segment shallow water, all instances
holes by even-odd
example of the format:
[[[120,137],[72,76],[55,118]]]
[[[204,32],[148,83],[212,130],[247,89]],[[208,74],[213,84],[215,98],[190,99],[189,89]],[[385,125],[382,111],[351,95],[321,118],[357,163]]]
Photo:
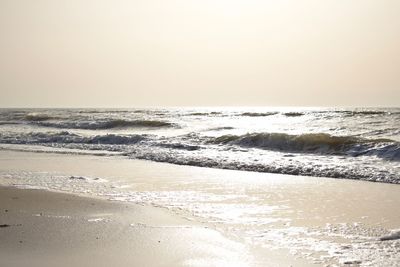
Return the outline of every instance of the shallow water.
[[[377,109],[367,108],[352,109],[302,108],[161,108],[157,109],[43,109],[26,110],[0,109],[0,146],[10,149],[30,151],[55,151],[63,153],[74,153],[120,155],[130,158],[141,159],[185,165],[249,171],[338,178],[357,179],[390,183],[400,183],[400,108]]]

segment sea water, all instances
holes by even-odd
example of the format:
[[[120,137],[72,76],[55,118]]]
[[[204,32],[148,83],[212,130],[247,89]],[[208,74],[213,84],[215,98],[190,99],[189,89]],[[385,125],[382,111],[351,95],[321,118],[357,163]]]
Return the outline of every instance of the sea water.
[[[146,109],[20,109],[0,109],[0,145],[7,148],[37,151],[56,151],[64,153],[75,153],[121,155],[130,158],[204,167],[309,176],[355,179],[389,183],[400,183],[400,108],[367,108],[345,109],[311,108],[151,108]]]

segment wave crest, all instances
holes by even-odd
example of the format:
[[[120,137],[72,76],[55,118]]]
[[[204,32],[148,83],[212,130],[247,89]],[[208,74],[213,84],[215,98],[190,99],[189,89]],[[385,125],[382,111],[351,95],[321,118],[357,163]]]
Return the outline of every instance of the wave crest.
[[[343,154],[352,156],[369,155],[374,155],[393,160],[400,160],[400,144],[390,139],[368,139],[351,136],[334,136],[324,133],[311,133],[307,134],[293,135],[282,133],[252,133],[254,134],[236,135],[225,135],[212,139],[209,143],[220,144],[226,144],[237,145],[245,147],[256,148],[289,152],[315,153],[324,154]]]
[[[245,113],[241,113],[239,116],[256,117],[263,117],[270,116],[278,114],[278,112],[243,112]]]
[[[287,117],[297,117],[302,116],[305,114],[301,112],[287,112],[282,114]]]
[[[28,121],[33,121],[37,122],[50,120],[54,119],[58,119],[57,118],[46,114],[30,113],[31,114],[27,114],[24,119]]]
[[[135,144],[146,139],[147,139],[147,135],[141,135],[137,134],[129,135],[121,135],[111,134],[91,136],[83,136],[68,132],[69,131],[63,131],[61,132],[35,132],[23,135],[24,136],[10,136],[0,135],[0,143],[19,144],[50,144],[48,143],[57,144],[97,144],[120,145],[124,145]]]

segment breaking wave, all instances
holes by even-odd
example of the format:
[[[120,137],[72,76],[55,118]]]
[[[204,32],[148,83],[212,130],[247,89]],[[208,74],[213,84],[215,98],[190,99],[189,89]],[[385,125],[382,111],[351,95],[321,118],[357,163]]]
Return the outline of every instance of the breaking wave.
[[[122,145],[135,144],[148,138],[147,135],[132,134],[134,135],[121,135],[111,134],[91,136],[83,136],[72,133],[65,131],[60,132],[37,132],[26,134],[22,136],[14,136],[0,135],[0,143],[15,144],[47,144],[51,143],[60,144],[101,144],[118,145]]]
[[[324,133],[311,133],[307,134],[293,135],[282,133],[253,133],[242,135],[224,135],[210,140],[209,143],[220,144],[238,145],[244,147],[283,151],[286,152],[309,153],[345,155],[353,156],[368,155],[374,155],[391,160],[400,160],[400,143],[394,141],[389,139],[368,139],[351,136],[334,136]]]
[[[36,132],[24,133],[0,132],[0,144],[21,146],[33,146],[26,151],[42,152],[38,147],[49,148],[58,150],[48,150],[58,153],[73,153],[85,151],[85,153],[98,155],[98,151],[127,156],[131,158],[173,163],[174,164],[225,169],[240,170],[298,175],[305,175],[323,177],[346,178],[393,183],[400,183],[396,169],[387,169],[384,161],[380,160],[379,164],[373,159],[358,157],[362,155],[371,156],[376,156],[385,160],[400,160],[400,143],[387,139],[366,139],[350,136],[331,136],[327,134],[314,134],[292,135],[280,133],[258,133],[242,135],[223,135],[219,137],[207,137],[194,133],[177,137],[164,137],[151,134],[132,134],[126,135],[116,134],[94,135],[89,136],[65,131],[57,132]],[[275,150],[280,152],[261,161],[257,156],[258,152],[269,153]],[[254,150],[234,148],[234,146],[249,148],[254,148]],[[354,163],[349,165],[340,165],[350,160]],[[270,150],[266,151],[257,151],[257,149]],[[299,153],[288,155],[287,152]],[[363,162],[370,162],[364,166]],[[7,149],[6,145],[3,149]]]

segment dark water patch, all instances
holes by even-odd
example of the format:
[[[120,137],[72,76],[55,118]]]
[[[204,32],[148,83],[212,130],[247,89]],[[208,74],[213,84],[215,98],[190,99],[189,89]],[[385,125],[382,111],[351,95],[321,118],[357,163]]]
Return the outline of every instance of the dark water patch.
[[[232,130],[236,128],[229,126],[222,126],[220,127],[215,127],[209,128],[203,131],[217,131],[228,130]]]
[[[287,117],[297,117],[302,116],[305,114],[301,112],[287,112],[282,114]]]
[[[334,113],[342,114],[347,117],[360,116],[364,116],[383,115],[387,115],[396,114],[387,111],[373,110],[344,110],[340,111],[334,111]]]
[[[18,125],[22,124],[21,122],[11,121],[0,121],[0,125]]]
[[[400,239],[400,231],[396,231],[398,232],[393,232],[392,234],[384,236],[379,238],[380,241],[385,241],[396,240]]]
[[[377,111],[371,110],[367,110],[365,111],[352,111],[351,114],[356,115],[380,115],[389,114],[385,111]]]
[[[183,115],[186,116],[213,116],[220,115],[223,113],[219,112],[191,112]]]
[[[186,114],[188,116],[207,116],[211,113],[205,112],[206,113],[201,112],[195,112]]]
[[[28,114],[25,116],[25,120],[29,121],[38,122],[51,120],[58,119],[57,117],[46,114]]]
[[[125,113],[129,113],[133,111],[125,110],[98,110],[94,109],[92,110],[79,110],[78,113],[83,114],[107,114],[116,113],[120,114],[120,113],[124,114]]]
[[[166,148],[177,149],[179,150],[194,151],[201,149],[201,147],[197,145],[193,145],[180,143],[158,143],[154,145],[156,146]]]

